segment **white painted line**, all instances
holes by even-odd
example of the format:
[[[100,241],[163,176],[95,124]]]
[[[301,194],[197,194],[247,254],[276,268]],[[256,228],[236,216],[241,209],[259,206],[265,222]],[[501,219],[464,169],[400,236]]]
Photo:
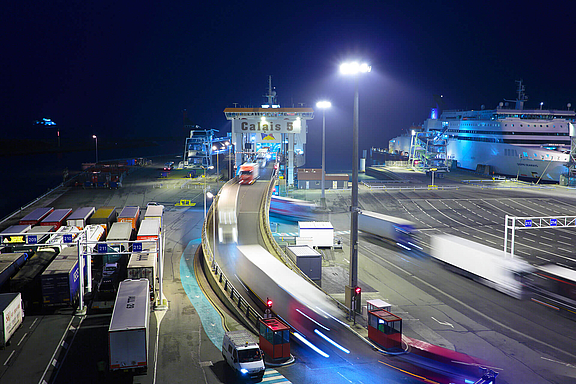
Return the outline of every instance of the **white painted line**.
[[[560,241],[558,241],[558,243],[566,245],[571,246],[572,244]]]
[[[546,240],[553,241],[555,241],[553,239],[543,236],[541,236],[541,238]]]
[[[496,245],[499,244],[490,240],[486,239],[485,241],[492,244]]]
[[[566,252],[571,253],[572,251],[562,248],[557,248],[560,250]]]
[[[450,323],[446,322],[442,322],[433,317],[431,317],[433,320],[442,325],[446,325],[451,327],[454,328],[454,326]]]
[[[529,253],[521,250],[516,250],[517,253],[521,253],[527,255],[529,255]]]
[[[540,256],[536,256],[536,258],[549,262],[552,260],[550,260]]]
[[[537,242],[535,240],[527,238],[524,239],[524,240],[532,242]]]
[[[563,365],[570,368],[576,368],[576,366],[571,364],[555,360],[544,357],[541,357],[541,359],[556,363]]]
[[[19,346],[27,335],[27,333],[25,333],[17,344],[17,346]]]
[[[544,243],[540,243],[541,245],[551,247],[555,247],[552,245]]]
[[[35,319],[31,325],[30,325],[29,329],[30,329],[34,326],[38,319],[39,318],[35,318]]]
[[[9,361],[16,351],[14,349],[11,354],[9,356],[4,363],[5,367],[7,365]]]

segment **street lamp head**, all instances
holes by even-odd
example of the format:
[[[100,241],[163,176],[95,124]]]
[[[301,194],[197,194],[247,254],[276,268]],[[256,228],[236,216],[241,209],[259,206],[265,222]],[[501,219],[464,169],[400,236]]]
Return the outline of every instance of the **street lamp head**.
[[[213,198],[214,196],[211,192],[207,192],[206,195],[208,198]]]
[[[93,135],[92,138],[95,139],[98,137],[95,135]]]
[[[330,108],[331,106],[331,102],[329,101],[320,101],[316,103],[316,105],[317,107],[323,109]]]
[[[216,151],[217,149],[218,148],[214,145],[212,148],[213,151]]]
[[[229,141],[225,141],[225,145],[227,146],[231,144],[230,143]]]
[[[355,61],[354,62],[344,63],[343,62],[340,66],[340,72],[343,74],[354,74],[370,72],[371,70],[371,66],[370,66],[366,63],[361,63],[361,64]]]

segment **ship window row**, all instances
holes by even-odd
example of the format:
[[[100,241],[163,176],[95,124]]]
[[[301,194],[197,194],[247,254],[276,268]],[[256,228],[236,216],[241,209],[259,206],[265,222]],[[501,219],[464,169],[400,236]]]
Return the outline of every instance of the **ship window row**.
[[[469,130],[448,129],[447,132],[461,134],[471,134],[494,135],[500,136],[511,135],[516,135],[537,136],[567,136],[570,134],[567,132],[516,132],[512,131],[508,132],[498,131]]]
[[[538,125],[536,124],[532,124],[533,127],[538,127]],[[564,126],[563,125],[559,125],[559,128],[564,128]],[[547,128],[549,128],[549,125],[547,124],[544,126]],[[552,125],[552,128],[556,128],[556,125]],[[539,127],[543,127],[542,123],[541,125],[540,123]],[[508,124],[504,124],[505,127],[509,125]],[[523,127],[523,124],[520,124],[520,127]],[[527,127],[530,127],[530,124],[527,124]],[[511,124],[512,127],[514,127],[514,124]]]
[[[525,144],[523,145],[532,144],[538,145],[551,144],[561,144],[567,145],[571,143],[567,140],[555,140],[521,139],[501,139],[482,137],[451,136],[459,140],[481,142],[503,143],[510,144]]]

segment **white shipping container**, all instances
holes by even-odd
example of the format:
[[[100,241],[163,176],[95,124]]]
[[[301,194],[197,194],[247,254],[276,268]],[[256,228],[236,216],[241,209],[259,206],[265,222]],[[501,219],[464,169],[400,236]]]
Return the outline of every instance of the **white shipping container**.
[[[313,238],[311,246],[324,247],[332,247],[334,244],[334,230],[332,224],[329,222],[299,222],[299,237],[306,238]]]
[[[111,371],[118,370],[135,369],[146,371],[147,367],[149,328],[150,302],[149,297],[149,283],[145,278],[138,280],[125,280],[120,283],[108,332],[109,352],[109,367]]]
[[[21,294],[19,292],[15,293],[8,293],[0,294],[0,309],[2,316],[2,333],[0,336],[0,346],[4,347],[23,321],[24,316],[24,312],[21,298]]]

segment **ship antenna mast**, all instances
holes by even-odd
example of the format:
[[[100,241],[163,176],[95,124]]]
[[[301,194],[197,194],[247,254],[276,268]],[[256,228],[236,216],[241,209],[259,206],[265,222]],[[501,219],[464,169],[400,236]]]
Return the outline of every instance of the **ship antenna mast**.
[[[523,80],[516,80],[518,87],[517,91],[518,95],[516,100],[506,100],[505,98],[505,101],[510,102],[515,102],[515,109],[518,110],[522,110],[524,106],[524,102],[528,100],[528,98],[525,93],[525,86],[522,84]]]

